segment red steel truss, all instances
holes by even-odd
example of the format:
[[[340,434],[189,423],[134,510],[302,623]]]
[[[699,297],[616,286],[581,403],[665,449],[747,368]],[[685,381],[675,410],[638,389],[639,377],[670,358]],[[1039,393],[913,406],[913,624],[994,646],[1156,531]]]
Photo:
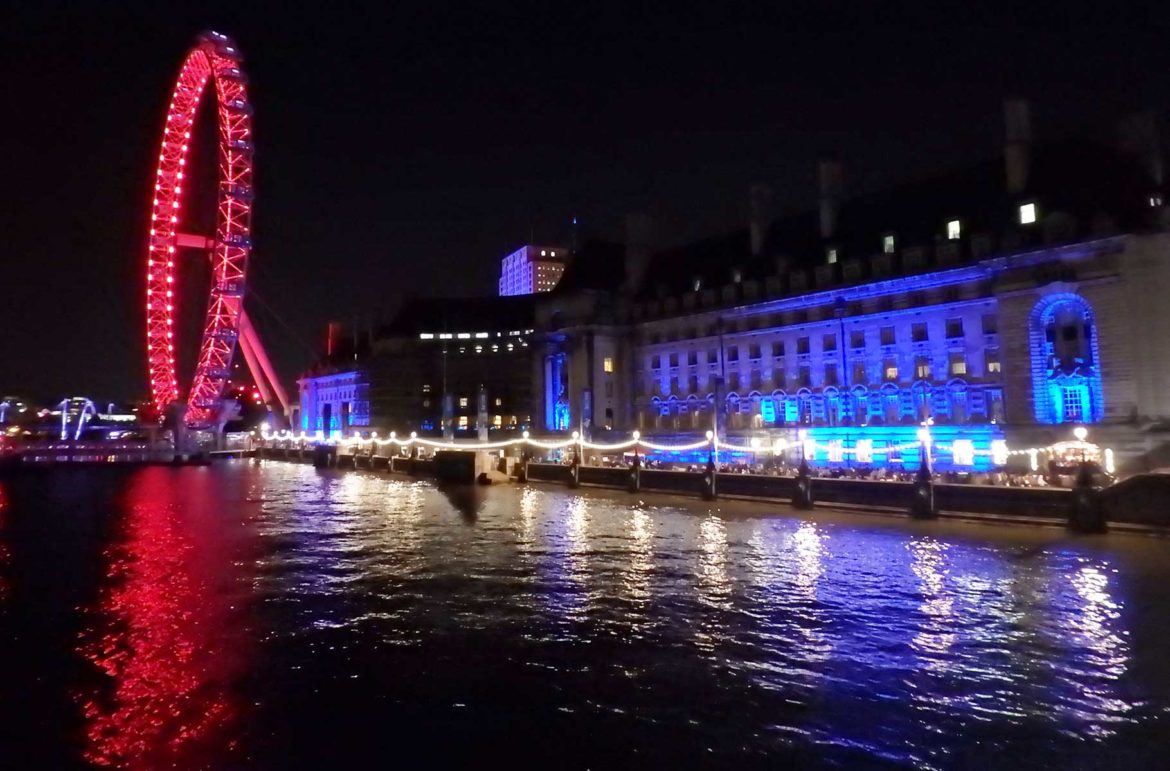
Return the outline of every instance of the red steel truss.
[[[174,311],[177,295],[174,272],[176,246],[187,246],[193,237],[179,232],[184,176],[192,129],[200,101],[209,80],[214,83],[218,110],[219,153],[218,209],[216,231],[210,245],[213,267],[211,289],[198,361],[187,399],[186,422],[193,426],[207,426],[215,421],[239,336],[251,231],[253,155],[251,116],[240,54],[233,41],[218,32],[202,33],[185,60],[175,86],[166,119],[156,175],[147,260],[146,319],[148,365],[154,403],[160,414],[180,398],[175,364]]]

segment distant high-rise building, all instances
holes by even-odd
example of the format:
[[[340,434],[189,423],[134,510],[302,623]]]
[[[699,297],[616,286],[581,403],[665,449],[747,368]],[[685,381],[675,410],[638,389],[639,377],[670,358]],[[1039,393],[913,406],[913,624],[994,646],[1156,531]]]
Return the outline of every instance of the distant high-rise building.
[[[550,291],[560,279],[568,258],[568,250],[560,246],[547,246],[525,245],[502,259],[499,283],[499,296],[505,296],[531,294]]]

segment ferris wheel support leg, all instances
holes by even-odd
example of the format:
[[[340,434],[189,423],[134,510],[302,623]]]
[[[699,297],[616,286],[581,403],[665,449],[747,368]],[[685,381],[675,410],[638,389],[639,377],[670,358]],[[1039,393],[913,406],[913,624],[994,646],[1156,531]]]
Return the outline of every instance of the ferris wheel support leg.
[[[257,359],[257,355],[252,347],[250,338],[241,331],[239,338],[239,346],[244,356],[248,368],[265,404],[272,404],[272,395]]]
[[[258,385],[266,380],[280,405],[287,420],[291,415],[289,398],[287,394],[276,375],[274,368],[246,312],[241,308],[239,319],[240,339],[248,365]],[[262,391],[262,395],[268,402],[270,397]]]

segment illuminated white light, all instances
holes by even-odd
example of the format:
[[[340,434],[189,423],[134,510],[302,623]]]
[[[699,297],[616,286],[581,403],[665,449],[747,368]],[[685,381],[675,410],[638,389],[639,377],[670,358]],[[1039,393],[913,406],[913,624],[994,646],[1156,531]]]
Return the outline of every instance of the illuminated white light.
[[[1115,466],[1114,451],[1110,448],[1106,448],[1104,451],[1104,469],[1109,474],[1114,474],[1116,469]]]
[[[1036,212],[1036,203],[1027,203],[1021,205],[1019,208],[1019,220],[1020,224],[1031,224],[1036,222],[1037,215]]]
[[[961,221],[958,219],[947,221],[947,236],[948,240],[958,240],[961,236]]]
[[[707,430],[705,434],[707,440],[709,441],[713,439],[714,438],[714,434],[712,430]]]
[[[435,335],[432,333],[419,333],[419,339],[429,340],[430,339],[434,339]]]
[[[1083,426],[1078,426],[1074,428],[1073,433],[1074,437],[1079,441],[1084,442],[1088,435],[1088,430]]]

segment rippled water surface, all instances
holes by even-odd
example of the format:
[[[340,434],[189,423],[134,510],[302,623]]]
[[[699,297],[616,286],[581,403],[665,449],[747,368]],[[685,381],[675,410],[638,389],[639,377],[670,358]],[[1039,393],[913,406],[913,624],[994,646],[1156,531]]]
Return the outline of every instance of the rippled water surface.
[[[292,464],[235,462],[209,468],[71,469],[0,480],[0,768],[64,768],[88,764],[143,768],[327,768],[444,765],[577,767],[680,766],[895,768],[1170,768],[1170,541],[1149,537],[1072,538],[1059,531],[934,523],[818,513],[801,519],[767,504],[639,501],[623,493],[512,486],[447,491],[383,474],[323,471]]]

